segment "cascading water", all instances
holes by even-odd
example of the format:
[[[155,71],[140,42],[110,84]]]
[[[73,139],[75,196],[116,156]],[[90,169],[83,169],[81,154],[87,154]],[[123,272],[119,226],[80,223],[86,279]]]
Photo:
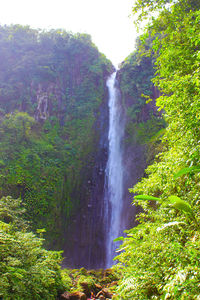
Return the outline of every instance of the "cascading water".
[[[121,218],[123,206],[123,159],[122,140],[124,136],[124,119],[123,112],[120,100],[121,99],[119,90],[116,84],[116,72],[109,77],[107,81],[107,85],[109,93],[109,125],[108,140],[109,144],[108,151],[108,159],[106,169],[106,174],[105,195],[104,199],[105,211],[106,240],[106,268],[111,267],[113,263],[113,259],[116,249],[118,245],[112,241],[116,238],[119,237],[122,231],[121,224]]]

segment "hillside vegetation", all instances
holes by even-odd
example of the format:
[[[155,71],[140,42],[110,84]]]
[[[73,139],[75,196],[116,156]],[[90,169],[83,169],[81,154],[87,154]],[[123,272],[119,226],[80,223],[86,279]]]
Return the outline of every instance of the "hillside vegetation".
[[[138,216],[139,225],[129,230],[121,248],[121,253],[118,257],[119,262],[118,267],[122,269],[123,275],[118,288],[119,299],[199,299],[200,295],[199,274],[200,268],[199,253],[200,249],[199,214],[200,186],[200,133],[199,129],[200,119],[200,68],[200,10],[197,1],[181,0],[174,3],[170,1],[153,1],[137,0],[132,11],[138,16],[138,22],[146,17],[150,18],[146,32],[141,38],[141,54],[154,57],[155,75],[152,81],[160,92],[160,97],[156,100],[156,104],[166,122],[167,126],[162,135],[159,153],[152,164],[147,168],[145,177],[129,191],[139,195],[134,197],[133,205],[140,205],[143,210]],[[152,38],[152,44],[149,51],[145,51],[145,43],[148,38]]]
[[[98,50],[92,42],[90,36],[85,34],[74,34],[68,33],[63,30],[40,31],[18,25],[0,27],[0,57],[1,61],[0,78],[0,111],[1,115],[0,130],[0,164],[1,170],[0,195],[5,196],[9,195],[15,198],[21,197],[26,206],[27,217],[32,223],[33,230],[45,227],[48,244],[58,249],[63,247],[63,241],[70,217],[80,206],[81,202],[88,198],[90,192],[87,188],[87,181],[91,178],[95,161],[95,150],[99,141],[99,133],[95,125],[98,119],[100,107],[105,100],[106,94],[105,82],[107,77],[113,70],[112,64]]]

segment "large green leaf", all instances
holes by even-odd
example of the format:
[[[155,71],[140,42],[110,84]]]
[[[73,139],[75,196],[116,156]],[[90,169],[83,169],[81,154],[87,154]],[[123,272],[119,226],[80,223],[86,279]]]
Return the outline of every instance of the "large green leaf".
[[[122,236],[119,237],[113,240],[114,242],[123,241],[124,239],[124,237]]]
[[[156,197],[145,195],[138,195],[133,197],[137,200],[144,200],[153,201],[157,201],[162,203],[164,201],[161,199]]]
[[[194,166],[193,167],[189,167],[180,169],[175,175],[174,173],[174,178],[176,179],[181,176],[183,175],[196,173],[200,172],[200,167]]]
[[[191,207],[187,202],[176,196],[173,195],[168,198],[170,202],[173,207],[186,213],[188,213],[193,216],[193,211]]]

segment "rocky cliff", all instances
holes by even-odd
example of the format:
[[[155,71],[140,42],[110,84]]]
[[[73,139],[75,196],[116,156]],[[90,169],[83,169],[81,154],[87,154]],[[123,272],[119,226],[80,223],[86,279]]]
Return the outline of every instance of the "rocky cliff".
[[[0,79],[1,139],[1,174],[3,178],[0,189],[2,195],[11,195],[15,197],[22,197],[27,209],[27,217],[32,223],[34,229],[45,228],[48,247],[56,249],[65,249],[65,254],[69,265],[78,266],[83,265],[87,266],[91,260],[96,261],[94,254],[88,254],[88,244],[98,244],[94,232],[99,232],[98,243],[103,237],[99,220],[100,200],[104,183],[104,172],[107,153],[107,138],[105,133],[107,129],[107,90],[105,85],[107,77],[113,70],[112,64],[98,50],[92,42],[90,36],[85,34],[73,34],[60,30],[52,30],[48,32],[42,32],[26,27],[17,25],[0,27],[0,58],[1,62]],[[101,246],[99,252],[95,254],[102,258]]]

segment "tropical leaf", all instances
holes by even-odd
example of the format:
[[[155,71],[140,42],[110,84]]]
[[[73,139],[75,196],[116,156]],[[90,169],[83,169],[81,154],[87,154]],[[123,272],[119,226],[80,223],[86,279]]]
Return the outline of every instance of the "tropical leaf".
[[[123,241],[124,239],[124,237],[122,236],[120,237],[119,237],[113,240],[114,242]]]
[[[188,213],[193,216],[193,211],[191,207],[187,202],[176,196],[173,195],[169,197],[168,198],[170,202],[173,207],[186,213]]]
[[[164,201],[161,199],[156,197],[145,195],[138,195],[133,197],[137,200],[144,200],[153,201],[157,201],[162,203]]]
[[[174,173],[174,178],[176,179],[181,176],[184,175],[189,174],[196,173],[200,172],[200,167],[194,166],[193,167],[189,167],[180,169],[175,175]]]

